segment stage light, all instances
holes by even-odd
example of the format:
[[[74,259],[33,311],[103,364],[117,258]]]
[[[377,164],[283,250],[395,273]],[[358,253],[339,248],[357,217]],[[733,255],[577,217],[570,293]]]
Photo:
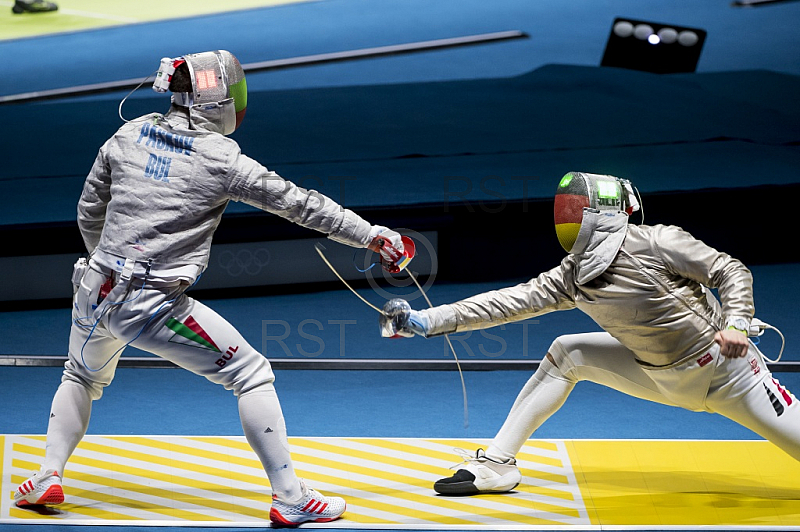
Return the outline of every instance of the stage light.
[[[665,44],[671,44],[677,41],[678,36],[678,32],[673,28],[662,28],[657,34],[661,41]]]
[[[600,66],[624,68],[651,72],[660,74],[690,72],[695,71],[707,33],[701,29],[684,27],[671,24],[663,24],[623,18],[616,18],[613,25]]]

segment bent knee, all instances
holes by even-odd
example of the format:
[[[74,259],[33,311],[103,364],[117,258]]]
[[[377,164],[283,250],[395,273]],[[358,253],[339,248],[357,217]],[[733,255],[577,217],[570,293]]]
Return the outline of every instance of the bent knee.
[[[66,366],[62,376],[62,383],[66,383],[68,382],[79,386],[85,389],[92,401],[98,400],[102,397],[104,388],[109,384],[107,383],[102,383],[88,379]]]
[[[256,394],[266,394],[277,395],[276,389],[275,389],[273,380],[267,382],[263,382],[245,390],[240,391],[238,393],[234,390],[235,393],[238,398],[242,398],[244,396]]]
[[[553,365],[562,369],[563,370],[567,369],[569,356],[569,350],[565,347],[561,341],[561,337],[557,337],[551,344],[548,350],[546,357]]]
[[[555,377],[570,381],[577,381],[574,375],[575,366],[573,362],[570,358],[570,351],[564,347],[559,338],[556,338],[552,343],[545,357],[548,363],[548,373]]]
[[[245,360],[230,371],[224,372],[217,372],[206,377],[213,382],[221,384],[227,389],[231,389],[236,397],[258,390],[264,390],[272,387],[275,377],[270,364],[268,360],[259,353],[255,352],[245,361]]]

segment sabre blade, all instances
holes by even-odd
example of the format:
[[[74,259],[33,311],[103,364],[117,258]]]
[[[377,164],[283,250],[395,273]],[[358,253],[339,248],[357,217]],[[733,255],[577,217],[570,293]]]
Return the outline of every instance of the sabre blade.
[[[321,243],[317,242],[314,247],[317,252],[328,267],[344,284],[352,293],[372,309],[385,316],[385,314],[382,310],[372,304],[354,290],[337,271],[324,254],[325,247]]]

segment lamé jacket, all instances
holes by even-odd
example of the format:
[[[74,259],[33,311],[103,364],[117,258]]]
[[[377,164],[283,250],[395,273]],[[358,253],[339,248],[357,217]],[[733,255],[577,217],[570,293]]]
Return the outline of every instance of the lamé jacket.
[[[421,311],[429,320],[428,336],[486,328],[530,318],[554,311],[578,308],[627,348],[645,365],[667,366],[707,350],[713,344],[715,332],[725,327],[726,319],[742,317],[749,323],[754,314],[751,273],[741,262],[704,244],[679,227],[662,225],[650,226],[627,224],[627,216],[586,213],[576,245],[560,265],[522,284],[477,295],[458,302]],[[718,301],[706,286],[718,290]]]
[[[300,188],[241,153],[237,142],[216,132],[189,128],[188,112],[173,105],[166,115],[150,114],[126,123],[100,149],[85,182],[78,206],[78,224],[87,249],[94,260],[107,267],[118,270],[127,258],[137,261],[136,272],[141,275],[145,264],[151,260],[149,278],[193,280],[207,266],[213,234],[229,201],[239,201],[282,217],[302,226],[320,231],[334,240],[356,247],[367,247],[372,226],[356,214],[317,192]]]

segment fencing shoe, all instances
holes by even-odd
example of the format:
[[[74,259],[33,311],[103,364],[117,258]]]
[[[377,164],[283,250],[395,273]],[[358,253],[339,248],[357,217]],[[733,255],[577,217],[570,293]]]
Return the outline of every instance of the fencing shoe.
[[[460,467],[453,476],[436,481],[433,488],[438,494],[453,495],[472,495],[482,493],[500,493],[510,491],[521,482],[521,474],[513,458],[503,462],[487,458],[483,449],[478,449],[474,456],[461,449],[455,449],[464,458],[464,462],[452,467]]]
[[[18,487],[14,494],[14,499],[17,506],[22,506],[52,504],[61,504],[64,500],[61,478],[56,470],[48,470],[37,472]]]
[[[346,509],[345,500],[339,497],[327,497],[310,488],[309,489],[301,479],[301,484],[303,496],[300,501],[294,504],[288,504],[281,501],[273,494],[272,506],[270,512],[270,520],[274,526],[293,527],[305,522],[329,522],[340,518]]]
[[[15,14],[21,14],[25,12],[34,13],[39,13],[43,12],[56,11],[58,8],[57,4],[48,1],[40,0],[16,0],[12,8],[12,12]]]

